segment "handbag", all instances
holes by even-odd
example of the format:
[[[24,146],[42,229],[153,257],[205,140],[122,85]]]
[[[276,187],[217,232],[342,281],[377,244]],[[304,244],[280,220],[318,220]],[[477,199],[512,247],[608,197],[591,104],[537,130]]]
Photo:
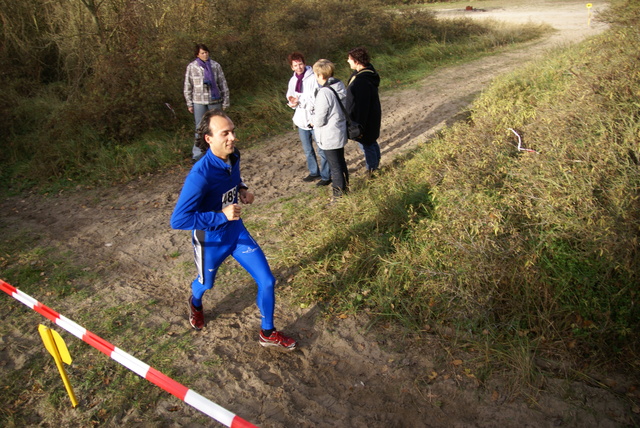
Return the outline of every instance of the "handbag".
[[[362,135],[362,127],[357,122],[350,120],[349,116],[347,113],[345,108],[336,91],[331,87],[327,86],[335,95],[345,116],[347,125],[347,132],[348,138],[354,140]]]

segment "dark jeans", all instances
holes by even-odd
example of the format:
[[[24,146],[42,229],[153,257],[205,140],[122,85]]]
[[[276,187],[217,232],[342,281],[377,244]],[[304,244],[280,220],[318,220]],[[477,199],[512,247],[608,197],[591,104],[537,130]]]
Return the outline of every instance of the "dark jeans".
[[[333,196],[340,196],[348,191],[349,179],[349,175],[344,154],[344,148],[339,148],[341,149],[324,150],[325,155],[330,167],[333,191]]]
[[[368,171],[378,170],[381,158],[381,153],[379,145],[376,141],[372,144],[366,145],[359,143],[359,146],[363,153],[364,154],[366,167]]]

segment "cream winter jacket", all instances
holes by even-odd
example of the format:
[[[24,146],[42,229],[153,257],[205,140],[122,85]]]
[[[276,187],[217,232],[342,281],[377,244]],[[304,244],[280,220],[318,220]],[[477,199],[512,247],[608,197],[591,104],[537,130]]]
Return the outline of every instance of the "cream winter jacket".
[[[311,67],[306,65],[303,81],[303,89],[302,93],[296,91],[297,78],[295,73],[295,71],[288,84],[288,89],[286,94],[287,102],[290,96],[298,97],[298,106],[293,108],[295,109],[293,119],[293,123],[298,127],[305,130],[309,130],[309,127],[312,123],[312,116],[314,108],[315,92],[319,86]]]

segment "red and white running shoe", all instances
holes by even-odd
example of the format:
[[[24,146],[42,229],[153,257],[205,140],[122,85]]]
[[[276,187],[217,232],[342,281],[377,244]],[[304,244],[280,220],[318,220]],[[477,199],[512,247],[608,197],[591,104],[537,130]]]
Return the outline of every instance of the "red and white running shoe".
[[[271,335],[266,337],[261,330],[259,340],[260,345],[264,347],[269,347],[274,346],[283,348],[287,350],[292,350],[296,349],[297,345],[297,341],[285,335],[278,331],[273,331]]]

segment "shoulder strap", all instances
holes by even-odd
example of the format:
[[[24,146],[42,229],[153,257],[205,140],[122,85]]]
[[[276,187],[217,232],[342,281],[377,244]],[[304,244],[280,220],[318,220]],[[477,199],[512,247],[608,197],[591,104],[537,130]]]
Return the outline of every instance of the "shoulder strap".
[[[346,112],[346,110],[340,99],[340,98],[337,93],[331,86],[327,86],[327,88],[331,90],[335,95],[338,101],[343,112],[347,118],[348,121],[348,116]]]
[[[374,71],[370,69],[364,69],[352,75],[348,83],[348,87],[360,74],[367,72],[372,73],[374,73]]]
[[[351,125],[351,121],[341,100],[336,91],[330,86],[326,87],[329,89],[335,94],[342,111],[345,117],[346,122],[348,127]]]

